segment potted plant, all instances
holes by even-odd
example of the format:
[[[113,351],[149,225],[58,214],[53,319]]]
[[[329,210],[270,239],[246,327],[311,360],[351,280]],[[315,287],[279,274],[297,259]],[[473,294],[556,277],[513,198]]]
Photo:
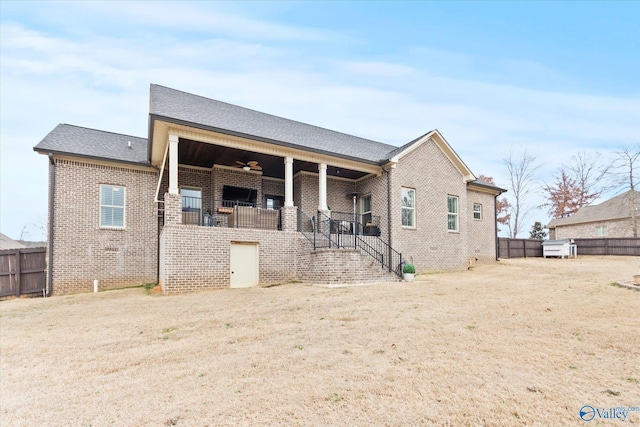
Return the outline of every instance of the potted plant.
[[[412,282],[414,280],[415,274],[415,266],[412,264],[404,264],[403,269],[403,279],[408,282]]]

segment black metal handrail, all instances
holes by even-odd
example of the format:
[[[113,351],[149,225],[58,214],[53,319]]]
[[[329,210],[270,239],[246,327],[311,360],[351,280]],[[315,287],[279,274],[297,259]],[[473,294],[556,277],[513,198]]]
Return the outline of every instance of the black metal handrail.
[[[349,233],[353,233],[355,229],[356,234],[370,235],[374,235],[378,236],[381,235],[380,222],[380,216],[368,214],[361,214],[335,211],[331,211],[331,219],[335,221],[340,221],[341,223],[348,222],[352,224],[357,224],[356,228],[351,225]]]
[[[345,220],[339,220],[328,217],[325,213],[318,211],[317,221],[314,221],[314,250],[317,246],[317,235],[322,235],[328,243],[328,247],[333,246],[337,248],[350,248],[359,249],[381,264],[381,268],[387,268],[389,272],[392,272],[401,277],[403,260],[402,254],[394,249],[377,235],[373,235],[365,236],[357,231],[362,229],[362,224],[355,222],[349,222]]]

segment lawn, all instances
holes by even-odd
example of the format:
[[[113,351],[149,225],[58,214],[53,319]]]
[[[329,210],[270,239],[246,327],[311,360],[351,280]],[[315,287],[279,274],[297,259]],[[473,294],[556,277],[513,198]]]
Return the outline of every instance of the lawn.
[[[640,272],[640,257],[583,257],[576,259],[513,259],[467,271],[419,276],[415,283],[396,283],[333,289],[302,284],[168,296],[153,295],[142,288],[48,298],[0,301],[0,425],[5,426],[129,426],[300,425],[399,426],[404,425],[471,426],[640,425],[640,412],[628,414],[626,421],[598,419],[586,424],[578,415],[583,404],[605,409],[621,406],[640,407],[640,292],[612,286],[611,282],[626,281]]]

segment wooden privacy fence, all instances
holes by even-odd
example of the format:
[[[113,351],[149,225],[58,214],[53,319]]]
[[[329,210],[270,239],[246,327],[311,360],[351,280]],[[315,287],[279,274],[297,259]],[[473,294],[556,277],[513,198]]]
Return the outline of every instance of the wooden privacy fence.
[[[574,239],[577,246],[578,255],[617,255],[640,256],[640,238],[596,238],[592,239],[580,238],[578,239]]]
[[[640,256],[640,238],[576,238],[574,241],[577,247],[577,255],[617,255]],[[543,257],[542,240],[530,239],[520,239],[498,238],[499,252],[499,258]]]
[[[46,285],[46,248],[27,248],[25,249],[20,249],[0,250],[0,297],[10,296],[11,295],[20,296],[21,294],[42,293]]]
[[[535,239],[522,239],[498,238],[499,252],[499,258],[506,258],[539,257],[543,257],[542,242],[543,241]]]

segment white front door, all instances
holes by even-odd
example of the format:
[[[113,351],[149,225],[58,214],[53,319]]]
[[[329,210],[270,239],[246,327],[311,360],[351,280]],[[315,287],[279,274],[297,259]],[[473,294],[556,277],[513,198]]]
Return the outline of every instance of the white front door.
[[[256,286],[259,281],[258,243],[231,243],[230,258],[230,288],[239,288]]]

